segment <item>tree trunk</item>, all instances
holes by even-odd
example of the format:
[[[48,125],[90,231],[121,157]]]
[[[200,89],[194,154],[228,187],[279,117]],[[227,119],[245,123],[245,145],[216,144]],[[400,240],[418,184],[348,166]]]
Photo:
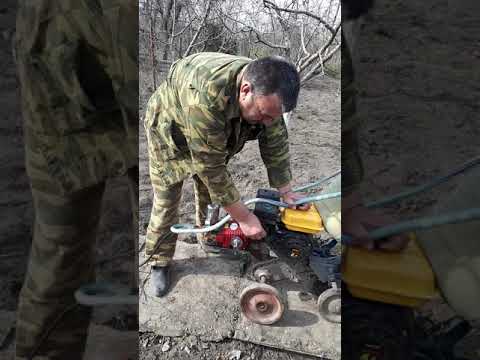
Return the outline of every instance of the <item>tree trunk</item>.
[[[156,52],[155,43],[155,30],[154,21],[153,16],[154,18],[154,13],[152,10],[150,20],[150,47],[151,63],[152,77],[153,83],[153,87],[155,90],[157,86],[156,71],[156,59],[155,50]]]

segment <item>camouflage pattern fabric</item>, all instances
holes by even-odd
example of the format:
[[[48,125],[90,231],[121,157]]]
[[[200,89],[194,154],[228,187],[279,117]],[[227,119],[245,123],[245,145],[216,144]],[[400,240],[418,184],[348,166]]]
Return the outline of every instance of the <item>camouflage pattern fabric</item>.
[[[34,1],[20,1],[17,18],[16,51],[19,78],[21,87],[27,157],[30,152],[36,153],[39,161],[45,163],[58,191],[67,194],[99,183],[109,177],[125,174],[128,169],[138,164],[138,55],[136,30],[123,31],[138,28],[138,15],[137,2],[114,0],[109,1],[69,0],[59,2],[44,0]],[[37,166],[32,156],[27,170],[33,182],[42,181],[30,175]]]
[[[246,141],[258,139],[261,155],[267,169],[270,185],[275,188],[290,182],[291,177],[287,130],[283,120],[277,119],[271,127],[251,125],[241,119],[237,98],[239,90],[237,75],[251,60],[247,58],[216,53],[199,53],[178,61],[173,64],[166,80],[152,96],[148,102],[145,120],[145,126],[149,147],[150,172],[157,175],[163,186],[175,184],[194,174],[198,175],[207,188],[213,202],[222,206],[231,204],[239,200],[239,194],[227,170],[226,164],[231,157],[242,149]]]
[[[356,102],[356,92],[354,75],[354,71],[351,54],[351,49],[342,30],[341,57],[342,68],[341,93],[342,108],[341,110],[342,128],[341,133],[342,149],[341,153],[342,171],[342,193],[346,194],[352,190],[363,178],[363,168],[358,148],[358,128],[360,124],[360,120],[357,115]]]
[[[75,302],[73,294],[78,287],[94,280],[94,266],[93,257],[95,242],[95,232],[100,216],[101,200],[105,184],[100,184],[65,197],[33,189],[34,206],[36,212],[33,238],[26,278],[21,291],[17,312],[16,343],[16,358],[27,358],[40,345],[35,355],[47,356],[51,359],[81,359],[86,339],[91,310],[85,306],[68,311]],[[47,339],[42,341],[43,336],[63,311],[67,312]]]
[[[34,2],[19,1],[17,21],[16,50],[18,72],[21,89],[27,174],[30,179],[34,202],[35,220],[29,263],[18,306],[16,337],[16,355],[18,359],[29,358],[35,352],[35,359],[81,359],[87,333],[90,310],[76,305],[73,294],[78,287],[94,280],[94,252],[96,228],[100,217],[101,203],[106,178],[129,173],[132,207],[135,227],[138,222],[138,86],[137,31],[121,31],[120,26],[137,30],[138,22],[137,4],[129,1],[114,1],[68,0],[59,2],[40,0]]]
[[[152,185],[154,190],[154,199],[146,237],[146,254],[151,265],[164,266],[169,264],[174,254],[178,236],[169,230],[171,226],[179,222],[179,206],[183,182],[178,183],[170,186],[162,186],[155,174],[151,174]],[[207,205],[212,203],[207,189],[198,176],[193,175],[196,215],[196,226],[202,226],[205,222]],[[198,233],[197,238],[199,242],[203,240],[202,235]]]
[[[157,89],[148,102],[145,119],[145,127],[148,141],[150,174],[154,191],[154,204],[147,233],[147,255],[158,254],[152,258],[159,264],[169,262],[175,249],[176,236],[170,233],[169,227],[178,221],[178,203],[183,180],[190,176],[194,177],[196,198],[196,223],[202,225],[205,218],[205,208],[208,203],[214,203],[222,206],[229,205],[239,200],[240,196],[227,169],[227,163],[235,154],[241,151],[247,141],[258,139],[261,156],[267,170],[270,186],[279,187],[290,182],[292,178],[290,164],[287,129],[282,119],[278,119],[269,127],[251,125],[241,118],[237,98],[239,91],[238,74],[252,59],[218,53],[199,53],[180,60],[173,64],[165,82]]]
[[[170,231],[170,227],[179,222],[179,204],[181,197],[183,181],[169,186],[163,186],[161,180],[154,173],[150,173],[151,180],[154,192],[154,196],[149,224],[147,228],[145,252],[150,264],[153,265],[164,266],[168,264],[173,257],[175,250],[176,243],[178,235]]]
[[[16,342],[16,350],[17,358],[28,357],[35,348],[37,355],[47,356],[48,359],[81,359],[85,343],[90,315],[90,308],[78,307],[70,310],[75,303],[74,292],[80,286],[95,280],[95,265],[94,261],[96,232],[100,217],[102,197],[105,187],[105,182],[67,196],[32,188],[35,212],[36,213],[32,246],[25,281],[21,291],[17,313]],[[138,194],[138,170],[134,168],[129,171],[129,182],[134,220],[138,222],[137,212]],[[46,340],[42,340],[59,315],[60,319]]]

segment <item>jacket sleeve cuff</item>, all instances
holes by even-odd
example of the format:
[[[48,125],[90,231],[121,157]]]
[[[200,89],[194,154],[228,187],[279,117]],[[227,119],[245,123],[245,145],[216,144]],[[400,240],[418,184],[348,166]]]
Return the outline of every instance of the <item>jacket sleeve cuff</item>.
[[[232,183],[231,186],[222,188],[220,191],[210,192],[210,196],[213,203],[219,205],[223,207],[228,206],[240,200],[240,195],[238,191]]]
[[[268,177],[269,181],[270,187],[277,188],[288,183],[292,181],[292,176],[291,171],[289,167],[283,168],[269,167],[271,168],[267,168]]]
[[[223,166],[218,168],[205,170],[198,173],[198,175],[206,186],[208,190],[212,203],[222,206],[228,206],[240,200],[240,196],[239,192],[235,186],[231,177],[227,170]]]

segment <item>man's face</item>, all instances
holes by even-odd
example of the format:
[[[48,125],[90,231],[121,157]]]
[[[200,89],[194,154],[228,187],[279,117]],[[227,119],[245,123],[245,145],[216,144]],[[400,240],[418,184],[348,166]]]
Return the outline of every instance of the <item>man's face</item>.
[[[240,110],[242,118],[251,124],[261,124],[268,127],[273,123],[274,119],[280,117],[282,114],[282,109],[280,100],[278,96],[274,94],[265,96],[261,95],[255,95],[250,91],[250,87],[248,83],[241,85],[239,101]]]

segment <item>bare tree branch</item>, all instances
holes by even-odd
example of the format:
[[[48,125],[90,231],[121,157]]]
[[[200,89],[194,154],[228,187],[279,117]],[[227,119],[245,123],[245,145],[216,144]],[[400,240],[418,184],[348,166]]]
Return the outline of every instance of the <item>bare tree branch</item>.
[[[284,45],[278,44],[274,44],[268,41],[263,38],[258,30],[251,26],[244,23],[237,19],[235,19],[225,14],[224,15],[229,19],[242,25],[246,28],[251,32],[255,34],[257,39],[257,42],[262,43],[272,48],[287,50],[289,49],[289,47]]]
[[[174,39],[175,30],[175,26],[177,18],[176,15],[176,10],[177,10],[175,2],[177,0],[172,0],[173,4],[173,16],[171,34],[171,41],[170,45],[171,55],[172,61],[175,57]]]
[[[301,42],[302,48],[304,52],[306,55],[310,55],[310,54],[307,49],[305,43],[305,24],[303,20],[303,18],[301,22],[301,27],[300,32]]]
[[[201,44],[205,44],[205,47],[207,42],[215,40],[222,37],[227,31],[225,30],[219,34],[215,36],[210,37],[195,44],[192,46],[197,46]]]
[[[156,17],[153,11],[153,2],[149,2],[150,8],[150,41],[150,53],[151,59],[152,75],[153,85],[155,89],[157,81],[156,77],[156,59],[155,52],[156,54],[155,41],[155,21]]]
[[[323,71],[323,67],[333,56],[341,47],[341,44],[338,44],[337,46],[322,59],[321,55],[318,53],[316,54],[320,60],[306,75],[301,78],[301,83],[302,85],[307,81],[314,77],[316,71],[321,67],[322,67],[322,73]]]
[[[225,17],[234,21],[238,21],[222,13],[222,16],[219,17],[219,20],[226,29],[233,35],[235,35],[244,32],[244,30],[242,29],[235,31],[228,26],[224,20],[224,16]],[[241,23],[243,25],[247,27],[249,27],[248,26]]]
[[[289,47],[284,45],[280,45],[274,44],[262,38],[260,34],[255,29],[251,28],[252,32],[253,31],[257,38],[257,42],[262,43],[265,45],[266,45],[271,48],[281,49],[285,50],[289,50]]]
[[[324,46],[322,47],[321,51],[323,54],[332,43],[336,37],[341,27],[341,23],[339,23],[335,29],[336,30],[332,33],[330,38]]]
[[[303,71],[314,62],[317,58],[321,57],[328,48],[331,45],[335,38],[341,26],[340,22],[335,29],[334,33],[332,33],[329,40],[325,43],[321,49],[314,54],[311,55],[307,57],[303,57],[298,63],[298,68],[299,72]]]
[[[320,24],[317,22],[311,32],[305,45],[307,48],[314,37],[318,37],[317,30],[317,29]],[[311,53],[306,54],[304,53],[298,52],[295,63],[297,65],[304,61],[304,60],[310,56],[311,56]]]
[[[211,9],[212,0],[209,0],[208,3],[206,11],[201,23],[198,28],[191,41],[183,55],[183,57],[185,57],[189,55],[200,33],[204,27],[209,14]]]
[[[291,13],[295,13],[305,15],[313,18],[317,20],[321,23],[332,33],[334,32],[334,29],[329,23],[319,16],[310,12],[302,10],[296,10],[285,8],[280,7],[268,0],[263,0],[264,4],[267,8],[270,8],[279,11]]]
[[[191,27],[192,24],[195,19],[192,19],[183,29],[176,33],[171,36],[175,38],[182,35],[187,29]]]
[[[300,80],[301,84],[303,84],[310,79],[313,78],[313,77],[318,69],[321,68],[321,74],[324,75],[324,61],[325,61],[322,57],[320,53],[319,54],[319,59],[318,63],[313,66],[310,71],[305,74]]]
[[[162,60],[169,61],[207,49],[214,51],[236,52],[240,55],[255,57],[276,54],[284,56],[294,63],[304,81],[324,72],[325,62],[335,59],[334,67],[339,67],[339,58],[332,55],[340,42],[339,32],[341,28],[339,18],[340,0],[271,0],[253,1],[244,3],[233,0],[142,0],[144,5],[141,12],[140,53],[148,55],[140,58],[152,63],[152,76],[154,71],[165,72]],[[158,82],[158,78],[153,81]]]

